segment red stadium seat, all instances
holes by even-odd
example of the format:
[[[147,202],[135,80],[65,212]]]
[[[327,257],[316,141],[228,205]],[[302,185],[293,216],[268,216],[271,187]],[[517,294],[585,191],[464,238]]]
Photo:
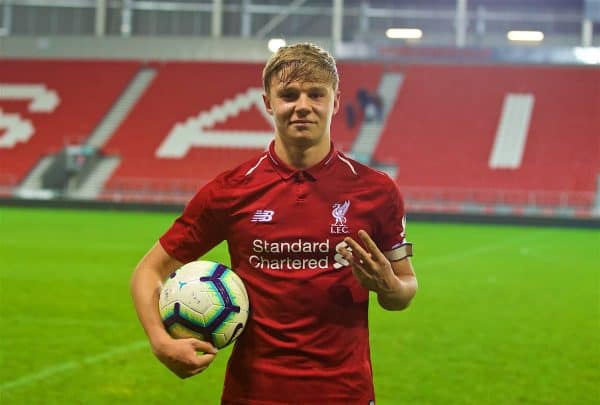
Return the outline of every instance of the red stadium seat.
[[[409,65],[339,62],[342,105],[333,123],[332,137],[342,151],[351,151],[362,119],[359,113],[354,128],[347,127],[347,105],[356,103],[356,94],[360,88],[376,90],[384,72],[400,72],[404,78],[395,102],[391,108],[372,158],[374,164],[385,163],[398,169],[396,179],[409,206],[427,210],[459,210],[468,205],[486,209],[498,207],[570,208],[588,212],[594,203],[597,178],[600,168],[600,70],[581,67]],[[262,63],[167,62],[153,64],[158,74],[125,120],[102,149],[107,154],[120,156],[120,164],[106,184],[100,198],[165,202],[185,202],[209,179],[238,163],[258,155],[263,151],[272,135],[272,124],[262,105],[260,78]],[[141,65],[137,62],[97,61],[3,61],[0,70],[3,84],[39,84],[48,97],[54,91],[60,100],[50,112],[31,111],[30,100],[0,98],[0,115],[16,114],[34,124],[35,134],[26,142],[18,142],[10,148],[0,147],[1,170],[0,194],[18,184],[43,156],[61,150],[66,142],[84,140],[107,112]],[[512,168],[493,168],[489,162],[502,114],[503,104],[508,94],[527,94],[533,102],[521,161]],[[0,128],[0,142],[7,139],[5,128]]]
[[[104,148],[122,157],[122,162],[107,186],[121,178],[146,177],[169,179],[184,179],[211,178],[238,162],[248,159],[262,152],[269,142],[260,147],[239,148],[235,145],[215,147],[193,146],[180,158],[163,158],[156,155],[159,148],[175,125],[181,124],[228,102],[254,88],[260,89],[260,77],[262,66],[258,64],[174,62],[160,65],[158,75],[137,106]],[[261,111],[263,102],[259,99],[247,110],[234,111],[226,117],[203,129],[215,132],[224,131],[262,131],[270,134],[273,126]],[[376,87],[383,69],[381,65],[363,64],[346,64],[339,67],[344,80],[340,88],[345,96],[344,103],[351,102],[360,86]],[[341,149],[349,150],[356,135],[357,127],[350,129],[345,126],[345,109],[341,108],[333,126],[333,136]]]
[[[1,144],[8,140],[7,132],[15,134],[20,131],[14,126],[10,129],[4,128],[0,135],[0,158],[2,174],[11,176],[19,183],[43,156],[55,153],[68,144],[80,143],[87,138],[120,95],[141,65],[139,62],[56,60],[3,60],[0,64],[0,78],[2,89],[0,93],[0,116],[4,116],[5,126],[7,117],[14,123],[30,125],[30,129],[22,133],[23,137],[9,146]]]
[[[554,206],[573,201],[564,193],[592,193],[596,186],[596,179],[600,169],[600,70],[579,67],[408,66],[396,68],[405,75],[404,83],[375,153],[375,160],[385,162],[396,162],[399,167],[398,183],[403,186],[415,186],[445,189],[471,189],[473,194],[464,198],[482,203],[501,202],[525,204],[529,203]],[[514,169],[492,169],[488,163],[500,116],[504,97],[510,93],[525,93],[533,95],[534,106],[521,165]]]

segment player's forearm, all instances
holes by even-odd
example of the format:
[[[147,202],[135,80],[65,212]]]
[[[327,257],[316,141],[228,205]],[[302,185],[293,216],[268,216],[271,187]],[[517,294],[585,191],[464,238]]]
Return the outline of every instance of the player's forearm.
[[[376,292],[379,305],[386,310],[395,310],[397,311],[405,309],[409,305],[417,290],[417,281],[415,276],[404,275],[402,276],[397,276],[399,280],[398,287],[393,290]]]
[[[149,339],[152,346],[155,347],[160,341],[169,337],[162,323],[158,310],[159,293],[162,280],[159,272],[148,268],[138,267],[134,273],[131,282],[131,292],[134,304],[139,320]]]

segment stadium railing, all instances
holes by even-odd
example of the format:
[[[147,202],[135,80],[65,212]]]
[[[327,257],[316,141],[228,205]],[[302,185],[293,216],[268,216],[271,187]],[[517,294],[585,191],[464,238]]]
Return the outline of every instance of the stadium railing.
[[[460,212],[470,212],[496,214],[554,216],[579,217],[592,217],[594,212],[594,200],[596,196],[594,192],[574,191],[517,190],[457,188],[417,187],[408,186],[404,188],[401,184],[400,188],[404,197],[408,211],[428,212],[426,211],[455,213]]]
[[[457,188],[399,186],[406,202],[407,210],[419,212],[477,213],[523,215],[578,217],[593,217],[595,192],[532,190],[512,190]],[[99,195],[100,200],[115,202],[137,202],[186,204],[189,200],[209,179],[189,180],[172,180],[149,178],[119,178],[112,181]]]
[[[101,192],[97,198],[101,200],[115,202],[134,202],[186,204],[189,200],[202,186],[208,182],[208,179],[188,180],[175,179],[137,178],[124,178],[113,179]]]
[[[401,186],[401,192],[404,198],[407,212],[459,214],[474,214],[547,217],[580,218],[593,218],[600,217],[595,192],[532,190],[514,190]],[[124,177],[118,179],[114,179],[99,192],[95,200],[113,203],[158,204],[166,204],[185,205],[203,185],[211,179],[164,179],[133,177]],[[23,194],[15,177],[10,175],[0,174],[0,198],[18,198]]]

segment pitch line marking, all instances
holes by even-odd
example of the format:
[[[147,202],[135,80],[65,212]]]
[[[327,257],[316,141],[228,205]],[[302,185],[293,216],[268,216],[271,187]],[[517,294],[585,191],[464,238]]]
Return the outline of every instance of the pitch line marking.
[[[5,382],[0,385],[0,392],[4,392],[10,389],[29,385],[46,378],[52,376],[65,372],[75,370],[83,367],[87,365],[91,365],[99,363],[115,356],[148,347],[148,343],[145,339],[144,341],[139,341],[104,352],[96,355],[84,357],[83,359],[76,361],[70,361],[45,368],[38,372],[23,376],[14,380]]]

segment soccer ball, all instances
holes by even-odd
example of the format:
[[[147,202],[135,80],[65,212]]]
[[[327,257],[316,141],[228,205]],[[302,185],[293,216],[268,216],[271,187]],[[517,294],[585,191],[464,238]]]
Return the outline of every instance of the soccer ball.
[[[163,323],[170,335],[176,338],[195,338],[209,342],[217,348],[222,348],[233,342],[241,333],[245,327],[249,311],[249,301],[245,287],[242,281],[234,271],[222,264],[209,261],[200,260],[186,264],[172,273],[164,283],[160,292],[159,303],[159,310]]]

